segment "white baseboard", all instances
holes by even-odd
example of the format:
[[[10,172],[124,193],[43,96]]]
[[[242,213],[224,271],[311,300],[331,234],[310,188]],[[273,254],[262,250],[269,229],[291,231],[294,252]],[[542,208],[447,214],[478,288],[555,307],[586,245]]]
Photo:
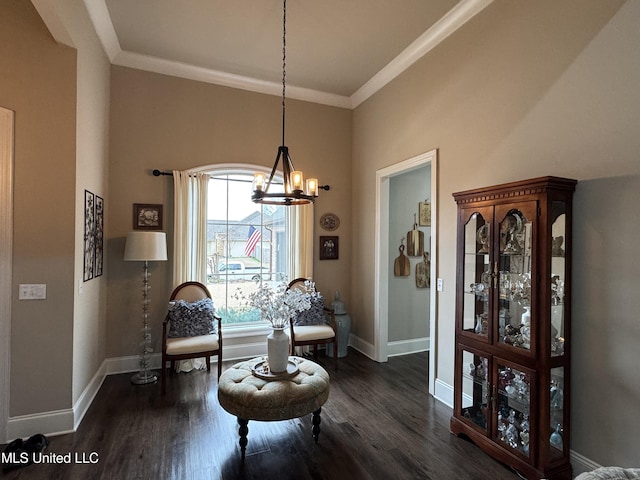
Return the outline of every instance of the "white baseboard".
[[[107,368],[108,360],[105,360],[98,369],[89,383],[71,409],[67,409],[19,416],[9,418],[7,424],[7,442],[17,438],[27,438],[36,433],[42,433],[48,436],[55,436],[75,432],[92,403],[108,373]]]
[[[436,379],[435,384],[435,389],[434,396],[435,398],[451,408],[453,408],[454,402],[454,393],[453,386],[446,383],[439,379]]]
[[[103,361],[98,370],[73,406],[74,421],[73,426],[73,432],[77,429],[101,387],[107,374],[106,361]]]
[[[365,341],[359,337],[355,336],[354,334],[350,334],[349,339],[349,345],[353,348],[369,358],[377,362],[375,350],[375,346],[370,343]]]
[[[591,471],[602,466],[572,450],[570,450],[570,462],[572,466],[573,472],[574,477],[582,473]]]
[[[405,355],[421,352],[428,351],[430,347],[430,338],[428,337],[399,341],[389,342],[387,345],[387,356],[389,357]]]
[[[7,442],[17,438],[27,438],[36,433],[42,433],[48,436],[60,435],[74,432],[74,413],[73,409],[67,409],[55,411],[45,412],[34,414],[18,416],[9,418],[7,424]]]

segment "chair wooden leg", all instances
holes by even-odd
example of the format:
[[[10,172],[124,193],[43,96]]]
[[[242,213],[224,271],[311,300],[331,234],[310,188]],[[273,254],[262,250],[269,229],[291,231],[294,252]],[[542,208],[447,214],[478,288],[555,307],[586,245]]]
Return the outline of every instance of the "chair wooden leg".
[[[218,353],[217,363],[218,375],[218,381],[221,375],[222,366],[222,362],[221,353]]]
[[[164,358],[162,359],[161,372],[161,394],[164,395],[166,394],[166,362]]]
[[[210,356],[208,354],[206,357],[206,361],[207,371],[210,372],[211,360]]]

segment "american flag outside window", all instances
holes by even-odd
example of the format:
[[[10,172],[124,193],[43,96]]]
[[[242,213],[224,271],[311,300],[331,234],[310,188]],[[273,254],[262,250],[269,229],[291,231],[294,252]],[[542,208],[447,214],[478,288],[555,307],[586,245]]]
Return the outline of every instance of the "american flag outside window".
[[[248,237],[246,245],[244,252],[244,256],[248,257],[252,256],[253,253],[261,237],[261,230],[257,229],[253,226],[249,226]]]

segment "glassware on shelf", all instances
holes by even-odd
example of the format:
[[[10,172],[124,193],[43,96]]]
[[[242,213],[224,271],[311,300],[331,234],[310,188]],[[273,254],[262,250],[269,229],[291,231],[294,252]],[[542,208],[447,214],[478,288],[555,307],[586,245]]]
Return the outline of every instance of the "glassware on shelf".
[[[523,234],[524,226],[523,219],[519,213],[512,211],[505,218],[501,223],[500,232],[500,249],[501,253],[509,255],[514,254],[521,254],[523,251]]]
[[[559,275],[552,275],[551,286],[552,306],[564,304],[564,282]]]
[[[563,449],[563,445],[562,428],[561,424],[558,423],[555,428],[555,429],[550,436],[549,442],[555,447],[561,450]]]
[[[530,436],[529,429],[530,431],[530,426],[528,418],[528,415],[525,414],[521,423],[520,441],[521,441],[523,451],[527,454],[529,453],[529,442]]]
[[[557,381],[553,380],[551,383],[550,394],[550,404],[552,409],[562,409],[563,407],[564,396],[563,391],[560,387]]]
[[[486,223],[480,227],[477,232],[476,238],[479,246],[478,253],[489,253],[488,247],[489,243],[489,225]]]

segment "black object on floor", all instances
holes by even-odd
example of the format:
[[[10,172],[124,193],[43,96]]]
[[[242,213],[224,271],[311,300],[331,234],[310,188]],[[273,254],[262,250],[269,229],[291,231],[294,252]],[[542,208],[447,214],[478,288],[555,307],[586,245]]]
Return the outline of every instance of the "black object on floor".
[[[49,444],[49,440],[42,434],[35,434],[25,441],[20,438],[13,441],[4,449],[2,470],[9,470],[29,465],[34,462],[35,455],[44,452]]]

